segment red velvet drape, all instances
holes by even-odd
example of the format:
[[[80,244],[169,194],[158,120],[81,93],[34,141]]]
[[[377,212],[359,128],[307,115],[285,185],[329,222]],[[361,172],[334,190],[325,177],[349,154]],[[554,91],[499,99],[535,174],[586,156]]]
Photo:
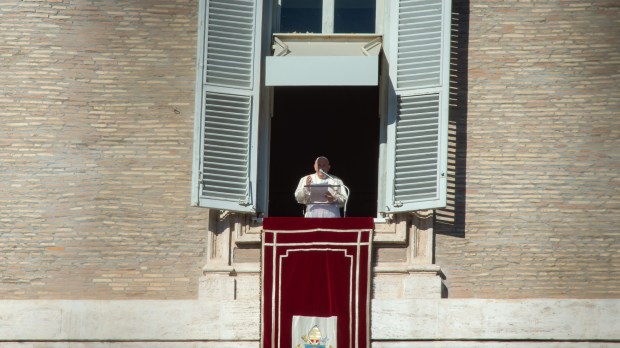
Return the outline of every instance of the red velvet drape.
[[[337,316],[337,343],[332,346],[342,348],[366,348],[369,342],[369,304],[371,253],[373,218],[334,218],[330,219],[308,218],[265,218],[263,223],[262,264],[262,348],[288,348],[291,344],[291,328],[293,315],[325,317]]]

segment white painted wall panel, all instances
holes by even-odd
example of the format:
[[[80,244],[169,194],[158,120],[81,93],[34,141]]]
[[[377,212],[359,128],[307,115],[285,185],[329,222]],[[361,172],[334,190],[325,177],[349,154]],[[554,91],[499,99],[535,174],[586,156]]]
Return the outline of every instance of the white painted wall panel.
[[[281,57],[267,57],[265,82],[267,86],[373,86],[378,84],[378,56],[361,56],[357,57],[347,56],[283,56]]]

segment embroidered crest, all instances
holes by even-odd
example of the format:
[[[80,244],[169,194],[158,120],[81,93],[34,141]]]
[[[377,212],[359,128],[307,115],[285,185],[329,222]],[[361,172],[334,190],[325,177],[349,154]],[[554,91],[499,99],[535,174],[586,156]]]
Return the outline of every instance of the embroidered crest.
[[[317,325],[314,325],[310,331],[307,335],[303,335],[301,338],[305,343],[303,348],[326,348],[326,343],[329,339],[326,337],[322,337],[320,330]],[[332,348],[331,344],[328,348]],[[296,346],[300,348],[300,345]]]
[[[292,347],[299,348],[337,348],[336,345],[337,336],[336,331],[337,321],[337,317],[316,317],[294,316],[293,319],[293,343]]]

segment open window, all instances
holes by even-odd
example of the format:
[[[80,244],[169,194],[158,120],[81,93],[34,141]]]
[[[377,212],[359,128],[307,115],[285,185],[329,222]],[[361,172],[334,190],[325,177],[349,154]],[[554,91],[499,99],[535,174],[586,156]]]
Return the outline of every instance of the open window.
[[[274,109],[271,124],[269,215],[274,216],[302,216],[303,207],[296,202],[293,193],[301,177],[313,172],[313,162],[317,156],[323,155],[328,157],[332,166],[331,173],[341,178],[350,190],[350,198],[347,207],[347,216],[377,216],[377,183],[380,122],[378,109],[379,93],[378,86],[280,86],[274,88]]]
[[[261,1],[257,0],[201,0],[196,95],[196,118],[193,187],[193,204],[206,207],[274,216],[301,216],[301,208],[294,203],[293,192],[299,178],[312,170],[312,162],[317,155],[325,155],[331,159],[333,173],[341,177],[351,190],[348,216],[377,216],[381,214],[444,207],[446,202],[448,79],[450,0],[353,1],[337,0],[304,1],[298,0]],[[289,31],[300,31],[294,25],[313,25],[311,16],[298,19],[304,10],[314,14],[322,20],[320,34],[310,34],[305,38],[354,29],[340,29],[339,18],[357,18],[374,26],[371,33],[342,34],[342,38],[369,35],[370,39],[361,44],[376,62],[369,67],[347,63],[347,55],[343,65],[363,71],[376,68],[375,82],[354,83],[355,75],[343,82],[344,69],[334,71],[335,81],[308,82],[317,75],[306,71],[312,66],[334,67],[335,61],[322,60],[324,55],[301,54],[302,64],[285,73],[286,65],[270,66],[268,62],[281,47],[276,34],[282,27]],[[279,83],[268,82],[274,77],[285,76]],[[295,39],[297,34],[285,34],[284,39]],[[329,34],[328,41],[340,35]]]

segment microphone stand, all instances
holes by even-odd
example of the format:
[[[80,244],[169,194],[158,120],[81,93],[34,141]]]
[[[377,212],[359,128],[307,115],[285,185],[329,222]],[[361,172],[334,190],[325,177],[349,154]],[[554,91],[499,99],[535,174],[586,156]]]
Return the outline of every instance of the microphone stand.
[[[343,217],[346,217],[347,207],[348,199],[350,192],[349,188],[343,183],[342,184],[343,188],[344,187],[347,197],[347,199],[345,199]],[[320,172],[329,178],[335,181],[337,180],[332,176],[330,175],[322,169],[319,169]]]

